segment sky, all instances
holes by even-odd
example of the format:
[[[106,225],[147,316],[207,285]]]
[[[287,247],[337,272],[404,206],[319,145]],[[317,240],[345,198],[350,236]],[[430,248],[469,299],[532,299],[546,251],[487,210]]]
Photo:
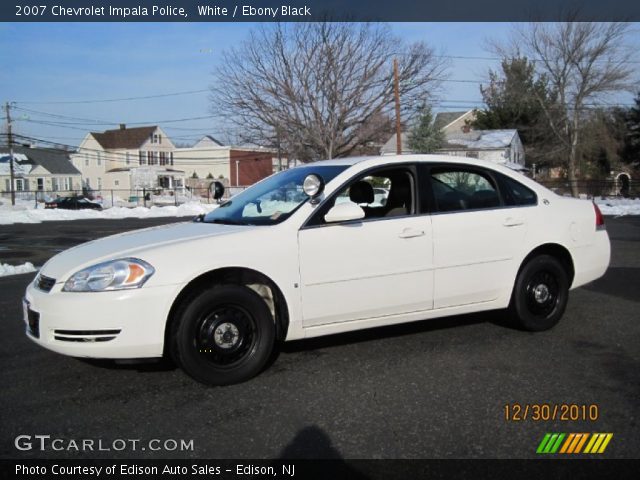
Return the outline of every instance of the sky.
[[[223,51],[243,41],[255,25],[244,23],[32,23],[14,24],[2,23],[0,27],[0,102],[16,102],[12,112],[14,133],[76,146],[87,132],[116,128],[118,123],[160,125],[175,143],[192,144],[205,133],[228,141],[229,128],[225,119],[214,115],[207,90],[213,83],[213,73],[221,61]],[[436,110],[465,110],[481,101],[479,85],[486,80],[488,70],[498,68],[498,62],[487,58],[492,56],[486,49],[488,39],[506,40],[512,25],[503,23],[391,23],[392,32],[407,42],[424,41],[441,54],[451,57],[482,57],[486,59],[450,58],[449,81],[445,81]],[[177,92],[197,92],[135,100],[98,102],[93,101],[170,94]],[[633,94],[620,94],[615,102],[632,103]],[[640,37],[635,29],[629,42],[640,47]],[[90,125],[89,119],[111,124]],[[212,117],[176,122],[167,120]],[[78,117],[73,120],[54,116]]]

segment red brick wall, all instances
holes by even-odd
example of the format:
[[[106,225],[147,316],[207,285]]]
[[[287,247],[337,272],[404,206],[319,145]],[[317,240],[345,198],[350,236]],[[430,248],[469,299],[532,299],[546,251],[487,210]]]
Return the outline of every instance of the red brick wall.
[[[230,186],[246,186],[251,185],[273,173],[272,159],[273,155],[269,152],[257,152],[234,150],[230,150]],[[236,167],[238,167],[238,176],[236,173]]]

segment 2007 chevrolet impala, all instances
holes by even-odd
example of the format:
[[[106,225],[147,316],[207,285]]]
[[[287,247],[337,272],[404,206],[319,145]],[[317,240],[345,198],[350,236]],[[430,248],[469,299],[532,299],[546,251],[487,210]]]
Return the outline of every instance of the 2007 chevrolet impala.
[[[610,246],[601,213],[592,202],[561,197],[522,175],[503,166],[455,157],[419,155],[324,161],[288,170],[263,180],[196,221],[140,230],[96,240],[60,253],[47,262],[26,291],[24,313],[29,338],[47,349],[77,357],[124,359],[170,356],[194,379],[217,386],[246,380],[264,367],[278,341],[300,339],[378,326],[495,309],[506,309],[517,326],[534,332],[554,327],[565,311],[569,290],[601,277],[609,265]]]

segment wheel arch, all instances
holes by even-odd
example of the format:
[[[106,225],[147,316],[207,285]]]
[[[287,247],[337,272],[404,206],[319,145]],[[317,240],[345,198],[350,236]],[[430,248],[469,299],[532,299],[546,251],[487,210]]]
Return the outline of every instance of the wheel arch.
[[[206,272],[193,279],[186,285],[182,289],[173,301],[166,320],[164,342],[164,351],[167,355],[171,336],[181,310],[187,305],[189,300],[205,289],[217,285],[243,285],[253,290],[262,297],[271,312],[276,328],[276,340],[282,340],[286,338],[289,325],[289,315],[287,302],[280,288],[270,277],[258,271],[244,267],[225,267]]]
[[[558,259],[563,266],[569,278],[569,286],[572,286],[575,275],[575,269],[573,259],[569,250],[561,244],[555,243],[547,243],[540,245],[529,252],[522,261],[519,267],[516,277],[516,279],[526,264],[533,258],[540,255],[548,255]]]

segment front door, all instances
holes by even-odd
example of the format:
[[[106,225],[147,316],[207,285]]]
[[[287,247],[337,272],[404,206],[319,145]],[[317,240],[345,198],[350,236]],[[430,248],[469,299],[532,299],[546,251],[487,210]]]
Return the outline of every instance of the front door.
[[[299,247],[303,320],[305,327],[428,310],[433,308],[432,237],[430,216],[417,216],[416,184],[414,171],[408,167],[396,167],[367,173],[356,178],[320,208],[315,219],[299,232]],[[361,206],[366,213],[363,220],[329,224],[324,221],[324,215],[336,202],[351,201]]]

